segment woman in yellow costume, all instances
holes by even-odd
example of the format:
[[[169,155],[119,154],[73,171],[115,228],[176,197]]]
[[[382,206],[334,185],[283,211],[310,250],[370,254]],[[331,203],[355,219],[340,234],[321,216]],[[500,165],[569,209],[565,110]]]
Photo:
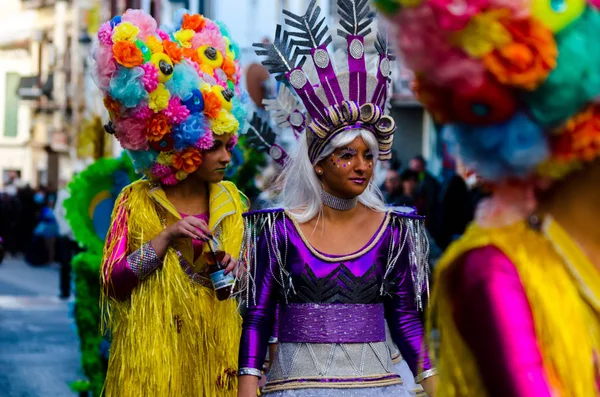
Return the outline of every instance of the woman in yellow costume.
[[[390,14],[397,30],[398,44],[407,65],[415,71],[417,96],[439,123],[446,124],[445,131],[466,169],[479,174],[491,187],[492,197],[480,206],[475,223],[448,250],[436,269],[431,306],[431,327],[440,338],[436,364],[441,376],[437,396],[588,397],[599,396],[600,308],[600,110],[600,47],[596,44],[600,33],[600,16],[598,0],[531,1],[511,0],[469,0],[458,6],[451,0],[378,0],[379,6]]]
[[[176,29],[169,33],[159,30],[153,18],[139,10],[130,10],[102,25],[93,55],[96,62],[96,81],[102,90],[111,121],[105,128],[112,133],[132,158],[137,171],[146,177],[125,188],[118,197],[105,247],[102,280],[104,288],[107,326],[112,335],[109,365],[105,386],[105,396],[235,396],[237,392],[237,356],[241,327],[235,299],[218,300],[204,258],[211,248],[225,251],[226,275],[212,276],[216,285],[228,287],[234,282],[233,274],[242,240],[245,202],[234,184],[222,181],[231,156],[230,152],[237,141],[237,133],[245,119],[236,47],[232,44],[224,27],[199,15],[180,12],[176,15]]]

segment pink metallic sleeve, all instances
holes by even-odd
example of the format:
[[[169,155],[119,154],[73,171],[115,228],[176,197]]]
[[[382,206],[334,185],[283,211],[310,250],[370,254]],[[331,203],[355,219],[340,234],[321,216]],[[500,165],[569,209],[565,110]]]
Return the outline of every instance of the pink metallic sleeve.
[[[117,299],[122,300],[127,299],[138,283],[157,269],[162,264],[162,260],[158,258],[151,245],[150,242],[145,243],[142,247],[128,254],[128,242],[127,215],[126,211],[118,211],[114,219],[107,237],[107,245],[112,241],[116,240],[117,242],[109,256],[105,259],[103,264],[104,280],[108,280],[107,288],[110,295]]]
[[[454,317],[458,330],[475,356],[485,386],[490,397],[550,397],[551,393],[538,346],[531,310],[523,287],[515,267],[509,259],[497,247],[489,246],[474,250],[465,255],[452,280],[454,287],[453,299],[455,311]]]

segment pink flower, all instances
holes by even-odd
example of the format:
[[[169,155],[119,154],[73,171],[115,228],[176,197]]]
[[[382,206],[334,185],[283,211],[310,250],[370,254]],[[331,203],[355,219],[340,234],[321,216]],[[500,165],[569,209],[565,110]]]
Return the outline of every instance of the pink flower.
[[[124,149],[135,150],[148,150],[148,144],[145,132],[145,124],[139,120],[131,117],[120,120],[116,125],[116,131],[115,136]]]
[[[176,177],[175,173],[173,173],[169,175],[162,178],[160,178],[162,184],[170,186],[176,185],[179,182]]]
[[[238,136],[236,135],[232,135],[227,145],[227,149],[230,150],[231,150],[237,145],[238,141]]]
[[[160,29],[157,29],[156,31],[159,36],[163,41],[168,40],[170,40],[170,36],[166,33]]]
[[[112,36],[112,28],[109,20],[101,25],[98,31],[98,36],[99,42],[106,45],[111,46],[113,45]]]
[[[144,70],[144,75],[142,78],[142,82],[145,90],[149,92],[153,92],[158,86],[159,82],[158,77],[159,79],[159,71],[153,63],[148,62],[139,66]]]
[[[172,97],[169,101],[168,107],[161,112],[168,118],[170,123],[174,124],[178,124],[184,121],[190,114],[189,109],[181,103],[181,99],[177,97]]]
[[[108,87],[113,74],[117,68],[117,64],[113,56],[112,47],[101,44],[95,48],[93,55],[95,61],[94,76],[95,81],[101,90],[106,91]]]
[[[455,31],[464,28],[472,17],[483,9],[488,5],[488,0],[430,0],[429,4],[440,27],[445,30]]]
[[[154,163],[151,169],[151,173],[159,179],[170,175],[174,172],[167,166],[163,164],[155,163]]]
[[[122,22],[129,22],[138,27],[140,31],[138,35],[138,39],[145,40],[149,36],[153,35],[156,31],[157,27],[157,22],[148,14],[141,10],[129,9],[122,17]]]
[[[131,117],[141,121],[145,121],[151,118],[154,113],[148,106],[144,104],[137,107],[133,109],[131,113]]]
[[[530,16],[531,0],[489,0],[489,7],[493,9],[507,9],[511,10],[513,19],[525,19]],[[600,6],[600,0],[588,0],[588,2],[592,3],[597,2]]]
[[[204,45],[208,45],[213,47],[220,51],[224,57],[226,53],[226,48],[225,41],[222,35],[219,30],[207,29],[206,27],[200,32],[195,34],[191,41],[192,48],[196,49]]]
[[[462,50],[452,47],[449,43],[449,32],[440,29],[429,6],[426,4],[421,6],[412,8],[406,8],[395,17],[393,22],[397,25],[395,29],[396,40],[407,66],[416,73],[424,74],[430,82],[443,87],[458,91],[471,89],[479,87],[484,81],[485,71],[484,66],[478,60],[468,57]]]
[[[214,144],[214,138],[212,132],[213,131],[207,131],[207,133],[197,141],[195,147],[200,150],[203,151],[209,150]]]

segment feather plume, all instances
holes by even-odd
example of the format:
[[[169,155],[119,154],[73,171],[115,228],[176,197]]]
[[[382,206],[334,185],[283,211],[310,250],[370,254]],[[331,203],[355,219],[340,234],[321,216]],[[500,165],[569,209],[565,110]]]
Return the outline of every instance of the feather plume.
[[[309,5],[305,15],[298,15],[286,10],[282,11],[287,17],[284,22],[289,26],[298,30],[290,33],[290,36],[300,39],[294,42],[300,49],[300,54],[305,55],[309,55],[311,49],[315,49],[322,45],[328,46],[332,40],[329,30],[325,23],[326,18],[321,16],[321,8],[316,5],[316,0],[312,0]]]
[[[295,68],[297,63],[298,57],[301,53],[298,47],[295,48],[295,41],[291,39],[292,34],[283,30],[281,25],[277,25],[275,36],[273,43],[254,43],[253,46],[256,47],[255,53],[260,56],[266,56],[266,58],[262,63],[278,81],[285,81],[286,77],[285,74]],[[300,68],[304,63],[305,59],[303,56],[298,65]]]
[[[371,28],[369,27],[373,20],[373,14],[372,14],[367,0],[338,0],[338,13],[340,17],[339,23],[343,29],[338,29],[338,33],[341,37],[346,38],[350,35],[366,36],[371,32]]]
[[[291,126],[288,120],[291,114],[297,111],[304,113],[303,107],[298,99],[287,86],[281,85],[276,99],[267,99],[263,100],[266,110],[270,112],[275,121],[280,128],[287,128]]]

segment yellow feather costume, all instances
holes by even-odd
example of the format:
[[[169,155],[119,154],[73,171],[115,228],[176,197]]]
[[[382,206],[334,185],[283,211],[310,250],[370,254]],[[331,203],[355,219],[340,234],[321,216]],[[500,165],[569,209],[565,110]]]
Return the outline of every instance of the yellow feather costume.
[[[598,395],[597,383],[598,373],[594,364],[600,341],[600,274],[575,243],[557,223],[547,216],[540,231],[532,229],[525,221],[504,228],[486,229],[472,224],[463,237],[449,248],[436,268],[435,287],[433,291],[429,326],[439,331],[440,347],[436,362],[440,375],[439,389],[435,397],[484,397],[488,395],[478,370],[475,359],[457,330],[453,318],[452,300],[450,294],[449,276],[458,260],[466,253],[477,248],[492,245],[500,249],[515,265],[532,311],[538,342],[547,376],[557,397],[593,397]]]
[[[156,397],[237,396],[237,373],[238,350],[241,331],[241,320],[235,300],[218,301],[213,290],[195,282],[182,270],[176,250],[171,246],[166,253],[162,267],[138,284],[127,301],[119,301],[104,295],[105,320],[112,337],[109,365],[105,386],[105,396],[110,397]],[[127,227],[128,251],[133,252],[162,231],[164,227],[181,219],[179,213],[167,199],[163,190],[147,181],[139,181],[125,188],[118,199],[113,215],[113,220],[123,210],[127,215],[127,225],[112,225],[119,228]],[[228,182],[210,185],[209,191],[210,231],[218,236],[225,252],[238,256],[241,247],[243,231],[242,213],[247,209],[235,185]],[[112,254],[119,241],[107,241],[104,254],[105,271],[103,279],[105,292],[110,281],[110,267],[117,259]],[[192,263],[193,249],[190,238],[180,241],[177,247],[188,263]],[[199,258],[194,264],[195,272],[201,272],[204,266],[203,259]]]

